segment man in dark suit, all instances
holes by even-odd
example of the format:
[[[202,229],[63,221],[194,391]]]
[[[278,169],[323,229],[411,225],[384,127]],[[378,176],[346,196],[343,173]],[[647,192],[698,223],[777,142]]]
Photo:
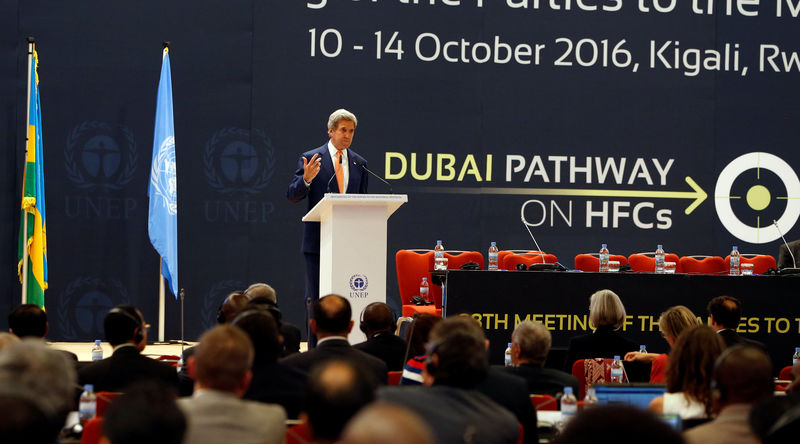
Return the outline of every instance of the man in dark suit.
[[[528,320],[518,324],[512,334],[511,356],[514,367],[503,368],[508,372],[521,377],[527,381],[529,394],[547,394],[555,396],[563,391],[564,387],[568,386],[573,388],[573,393],[579,393],[578,380],[570,374],[554,369],[544,367],[552,342],[552,336],[548,329],[540,323]]]
[[[233,320],[233,324],[246,332],[252,341],[255,353],[252,368],[252,378],[249,388],[242,398],[263,402],[283,405],[289,419],[297,419],[304,408],[305,393],[308,374],[300,369],[277,362],[279,356],[282,350],[281,338],[273,315],[265,309],[257,309],[253,308],[243,312]]]
[[[740,322],[742,311],[741,302],[736,298],[728,296],[719,296],[714,298],[708,303],[707,308],[710,318],[710,326],[715,329],[725,342],[726,348],[739,344],[754,346],[766,352],[766,346],[761,342],[746,338],[739,335],[736,330]]]
[[[382,302],[375,302],[368,305],[363,311],[360,326],[361,331],[366,334],[367,340],[354,346],[357,349],[379,358],[385,362],[389,371],[402,371],[405,363],[406,343],[403,339],[394,334],[395,321],[393,312],[389,306]]]
[[[177,390],[178,386],[178,378],[175,368],[169,365],[141,355],[146,345],[147,337],[146,323],[141,313],[136,307],[129,305],[118,305],[110,310],[104,320],[104,327],[106,339],[113,347],[113,352],[110,357],[93,363],[80,369],[78,373],[79,385],[93,384],[96,392],[103,391],[123,391],[132,384],[139,381],[154,379],[171,388]]]
[[[32,337],[44,340],[49,329],[49,324],[46,313],[42,308],[35,304],[22,304],[13,310],[8,317],[9,332],[20,338]],[[66,350],[58,350],[74,362],[78,361],[77,355]]]
[[[484,443],[516,443],[519,434],[517,422],[521,422],[511,412],[483,392],[474,389],[487,377],[488,355],[485,337],[481,328],[469,324],[475,322],[472,318],[453,316],[438,323],[432,331],[428,345],[429,353],[423,376],[424,386],[386,387],[378,390],[377,399],[406,407],[419,415],[435,433],[438,442],[445,443],[479,442]],[[534,414],[533,430],[525,430],[526,442],[536,442],[536,423]],[[524,381],[511,375],[502,375],[520,381],[523,396],[527,398]],[[532,439],[527,439],[530,431]],[[532,407],[529,399],[527,404]]]
[[[795,268],[796,266],[795,262],[800,254],[800,240],[796,240],[791,242],[787,242],[790,250],[787,249],[786,245],[780,245],[779,250],[777,264],[778,269],[787,268]],[[794,255],[794,261],[792,256],[792,255]],[[788,252],[791,251],[791,254]]]
[[[313,318],[310,322],[310,327],[319,339],[317,347],[306,352],[292,355],[282,359],[280,362],[309,372],[315,364],[334,358],[348,359],[370,371],[378,381],[385,384],[387,380],[387,367],[383,361],[373,356],[351,347],[347,338],[353,326],[351,318],[351,307],[349,301],[341,296],[332,294],[320,298],[313,306]]]
[[[361,165],[365,166],[367,161],[349,148],[353,140],[357,121],[355,115],[345,109],[338,109],[331,114],[328,121],[329,143],[302,154],[292,181],[287,190],[287,199],[295,203],[307,198],[309,211],[324,197],[327,192],[338,192],[344,194],[367,194],[368,177]],[[316,301],[319,296],[320,224],[316,222],[305,222],[302,248],[306,263],[306,286],[305,295],[307,300]]]

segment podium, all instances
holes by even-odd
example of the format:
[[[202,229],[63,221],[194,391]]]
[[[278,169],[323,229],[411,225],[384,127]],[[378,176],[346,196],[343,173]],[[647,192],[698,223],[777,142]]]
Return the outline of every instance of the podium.
[[[332,293],[339,294],[350,301],[354,326],[348,338],[351,344],[365,341],[365,336],[358,327],[361,313],[370,302],[386,302],[387,220],[401,205],[407,202],[407,195],[363,194],[344,194],[328,193],[302,218],[302,222],[320,222],[320,261],[319,292],[320,296]]]

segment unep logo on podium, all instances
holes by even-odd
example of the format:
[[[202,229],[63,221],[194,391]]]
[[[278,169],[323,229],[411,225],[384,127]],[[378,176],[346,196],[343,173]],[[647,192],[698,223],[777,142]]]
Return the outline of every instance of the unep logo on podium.
[[[764,152],[750,152],[737,157],[724,168],[718,177],[715,189],[714,200],[717,214],[724,227],[733,235],[743,241],[755,244],[767,243],[780,238],[780,233],[774,227],[770,227],[775,219],[781,232],[787,232],[794,226],[800,216],[800,180],[791,166],[778,156]]]

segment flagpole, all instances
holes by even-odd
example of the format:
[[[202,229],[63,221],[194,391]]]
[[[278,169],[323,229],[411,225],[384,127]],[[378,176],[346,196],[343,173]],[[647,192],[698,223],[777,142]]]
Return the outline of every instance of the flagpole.
[[[26,137],[23,176],[23,195],[25,186],[24,187],[25,176],[27,172],[27,157],[29,137],[31,90],[32,89],[31,82],[32,73],[31,68],[33,57],[33,52],[35,41],[34,37],[28,37],[28,56],[27,60],[28,66],[27,89],[27,100],[25,130]],[[22,283],[21,304],[27,304],[29,253],[27,246],[28,238],[28,231],[27,214],[25,214],[23,220],[23,239],[24,243],[22,271]]]
[[[163,258],[160,258],[159,277],[159,292],[158,315],[158,326],[158,342],[164,342],[164,334],[165,312],[165,280],[162,272],[161,266],[163,266]]]

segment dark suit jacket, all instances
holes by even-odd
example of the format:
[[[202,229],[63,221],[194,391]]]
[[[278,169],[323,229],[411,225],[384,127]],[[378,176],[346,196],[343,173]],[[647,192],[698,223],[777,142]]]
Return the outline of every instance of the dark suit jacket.
[[[110,357],[93,363],[80,369],[78,373],[79,385],[93,384],[95,392],[104,391],[124,391],[133,383],[146,380],[155,380],[176,391],[178,387],[178,379],[176,369],[172,366],[141,355],[134,346],[124,346],[116,349]]]
[[[451,387],[434,385],[435,386],[383,387],[378,390],[376,397],[380,400],[401,405],[411,410],[427,423],[439,442],[443,444],[455,444],[469,442],[485,444],[515,443],[519,434],[517,420],[513,414],[480,392]],[[467,442],[466,437],[472,438]]]
[[[294,354],[280,360],[279,362],[288,365],[299,368],[304,371],[310,372],[313,366],[321,362],[332,359],[346,359],[355,363],[374,375],[376,379],[379,383],[386,384],[387,380],[387,368],[385,363],[381,360],[373,356],[351,347],[347,340],[338,338],[324,341],[320,343],[314,348],[304,353],[300,353]]]
[[[475,389],[482,393],[514,414],[518,422],[523,426],[524,432],[524,443],[538,443],[537,419],[536,412],[528,394],[526,381],[521,377],[509,374],[497,368],[490,367],[484,380]]]
[[[330,178],[335,175],[335,168],[326,144],[322,146],[306,152],[300,155],[310,161],[314,154],[321,156],[321,168],[318,174],[311,182],[310,188],[306,186],[303,177],[303,162],[301,157],[298,162],[298,168],[295,172],[293,179],[287,190],[287,198],[292,202],[298,202],[308,197],[308,210],[312,209],[324,196],[327,191],[327,185]],[[346,194],[367,194],[368,180],[368,175],[361,166],[356,165],[356,161],[366,163],[364,158],[348,148],[347,150],[349,175],[348,186],[346,190]],[[304,253],[320,254],[320,227],[318,222],[305,222],[302,249]],[[335,178],[331,185],[331,192],[337,192]]]
[[[383,360],[386,364],[389,371],[402,371],[405,363],[404,359],[406,351],[406,342],[401,338],[389,332],[385,332],[372,337],[366,341],[352,346],[355,348]]]
[[[569,373],[550,368],[546,368],[531,364],[523,364],[517,367],[497,367],[500,369],[523,378],[527,382],[529,394],[548,394],[554,396],[563,392],[564,387],[569,386],[573,388],[573,393],[579,393],[578,380]]]
[[[297,419],[299,415],[305,408],[305,395],[307,379],[307,373],[297,368],[276,362],[254,361],[252,368],[253,376],[249,387],[243,398],[267,403],[276,404],[283,406],[289,419]]]
[[[794,262],[792,261],[792,257],[789,253],[785,245],[780,245],[779,250],[777,262],[777,266],[779,269],[784,268],[794,268]],[[790,249],[796,260],[800,261],[800,240],[796,240],[788,243]]]
[[[298,328],[292,324],[284,322],[281,322],[280,327],[280,333],[283,338],[284,351],[281,354],[281,358],[299,352],[301,338],[301,334]]]
[[[723,329],[719,333],[725,343],[726,347],[729,347],[740,344],[759,348],[766,353],[767,351],[766,345],[761,342],[746,338],[738,334],[735,330],[729,329]]]

